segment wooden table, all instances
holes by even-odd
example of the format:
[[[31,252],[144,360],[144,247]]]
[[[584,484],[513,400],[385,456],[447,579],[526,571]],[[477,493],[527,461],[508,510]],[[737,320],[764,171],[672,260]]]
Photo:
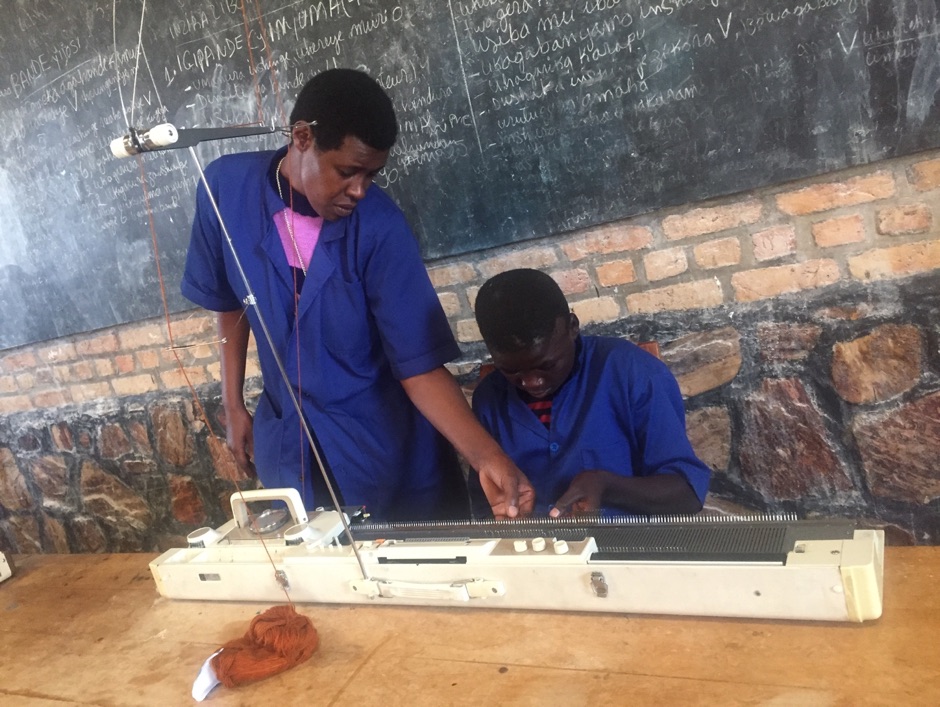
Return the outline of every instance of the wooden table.
[[[310,661],[280,675],[238,689],[216,688],[206,705],[589,705],[762,705],[785,706],[940,705],[940,547],[888,548],[885,564],[885,610],[881,620],[860,625],[486,610],[301,605],[320,631],[321,647]],[[223,641],[243,635],[252,617],[269,605],[173,601],[158,596],[148,569],[151,554],[18,556],[14,576],[0,585],[0,704],[30,707],[74,705],[191,705],[190,688],[201,664]]]

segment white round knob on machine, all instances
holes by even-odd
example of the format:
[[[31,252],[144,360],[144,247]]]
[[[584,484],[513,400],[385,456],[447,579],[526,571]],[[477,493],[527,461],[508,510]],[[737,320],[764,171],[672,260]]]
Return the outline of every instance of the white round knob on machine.
[[[284,540],[287,545],[297,545],[318,539],[323,534],[316,531],[306,523],[292,525],[284,531]]]
[[[215,544],[221,539],[222,535],[216,530],[210,527],[201,527],[187,535],[187,542],[190,548],[204,548]]]

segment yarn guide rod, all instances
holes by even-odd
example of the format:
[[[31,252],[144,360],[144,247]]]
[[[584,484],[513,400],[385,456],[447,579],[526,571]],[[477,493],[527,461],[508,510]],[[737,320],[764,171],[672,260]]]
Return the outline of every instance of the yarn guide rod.
[[[239,126],[216,128],[197,128],[179,129],[171,123],[163,123],[145,130],[129,126],[126,134],[111,141],[110,150],[115,157],[121,158],[142,153],[174,149],[192,148],[203,142],[216,140],[273,134],[278,132],[288,133],[290,129],[274,126]]]

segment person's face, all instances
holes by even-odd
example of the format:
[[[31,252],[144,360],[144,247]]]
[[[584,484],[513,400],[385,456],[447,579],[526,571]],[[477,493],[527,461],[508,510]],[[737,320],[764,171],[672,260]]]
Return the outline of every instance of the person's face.
[[[295,131],[294,145],[297,149],[292,157],[296,164],[290,166],[291,185],[304,195],[318,214],[330,222],[350,215],[365,194],[377,174],[385,165],[389,151],[381,151],[370,147],[352,135],[347,135],[338,149],[321,151],[311,137],[299,140]]]
[[[553,333],[549,337],[534,344],[531,348],[511,353],[491,351],[494,365],[507,379],[511,384],[535,398],[542,399],[554,394],[568,377],[574,364],[579,326],[578,318],[572,313],[557,317]]]

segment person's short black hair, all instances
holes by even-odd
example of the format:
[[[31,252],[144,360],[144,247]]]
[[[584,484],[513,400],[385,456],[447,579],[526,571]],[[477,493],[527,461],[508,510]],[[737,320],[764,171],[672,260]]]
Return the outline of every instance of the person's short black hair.
[[[290,116],[290,125],[295,125],[300,121],[316,124],[312,128],[317,147],[322,151],[338,149],[347,135],[352,135],[375,150],[388,150],[394,145],[398,132],[398,124],[391,99],[380,85],[366,73],[357,70],[337,68],[324,71],[309,79],[299,93]]]
[[[507,353],[528,349],[553,335],[558,317],[569,314],[569,306],[560,286],[548,275],[535,269],[514,269],[499,274],[486,281],[479,291],[475,302],[475,314],[478,327],[489,350]]]

